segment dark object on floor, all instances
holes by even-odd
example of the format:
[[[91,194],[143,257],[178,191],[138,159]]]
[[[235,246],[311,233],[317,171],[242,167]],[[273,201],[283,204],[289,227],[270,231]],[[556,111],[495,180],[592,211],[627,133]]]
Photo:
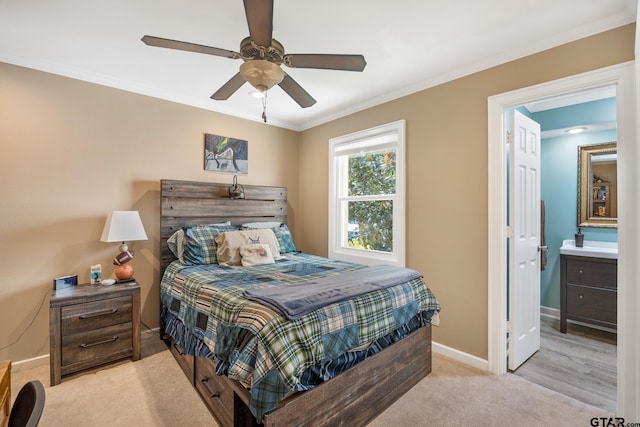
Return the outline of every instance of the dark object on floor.
[[[42,383],[38,380],[34,380],[24,385],[19,392],[13,405],[9,416],[8,427],[34,427],[38,425],[41,416],[44,409],[45,399],[45,390]]]

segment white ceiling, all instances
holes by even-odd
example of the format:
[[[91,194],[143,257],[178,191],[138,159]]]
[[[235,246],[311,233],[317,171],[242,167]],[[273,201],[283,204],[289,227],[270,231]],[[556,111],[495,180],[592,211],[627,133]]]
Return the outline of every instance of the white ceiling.
[[[269,124],[296,130],[303,130],[339,117],[493,66],[555,46],[635,21],[636,0],[467,0],[447,1],[406,0],[399,2],[384,0],[326,0],[313,2],[297,0],[275,0],[273,36],[283,44],[287,53],[309,53],[364,54],[368,65],[362,73],[342,71],[285,68],[286,72],[318,101],[313,107],[302,109],[277,86],[268,92],[267,113]],[[241,0],[117,0],[96,2],[83,0],[0,0],[0,61],[32,68],[258,121],[262,113],[261,101],[249,96],[251,88],[247,83],[226,101],[215,101],[208,98],[237,72],[241,61],[206,55],[145,46],[139,39],[146,34],[238,51],[240,40],[249,35]]]

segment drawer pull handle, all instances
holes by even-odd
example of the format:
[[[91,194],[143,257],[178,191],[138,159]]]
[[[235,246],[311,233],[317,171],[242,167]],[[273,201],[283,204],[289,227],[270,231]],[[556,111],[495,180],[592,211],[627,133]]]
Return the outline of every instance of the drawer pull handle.
[[[184,350],[180,349],[176,343],[173,343],[173,346],[178,353],[178,354],[182,356],[186,354],[186,352]]]
[[[580,276],[581,275],[585,272],[581,269],[579,271]]]
[[[580,300],[584,299],[584,295],[583,294],[579,294],[579,299],[582,299]]]
[[[220,392],[213,392],[209,389],[208,384],[209,378],[210,377],[206,376],[200,380],[203,387],[210,398],[213,398],[220,397]]]
[[[80,344],[80,347],[84,349],[95,346],[103,344],[106,344],[114,342],[118,339],[118,336],[113,336],[111,338],[93,343],[88,344],[86,343]]]
[[[81,319],[87,319],[101,316],[114,314],[118,312],[118,308],[113,308],[115,309],[110,309],[86,313],[79,315],[80,320]]]

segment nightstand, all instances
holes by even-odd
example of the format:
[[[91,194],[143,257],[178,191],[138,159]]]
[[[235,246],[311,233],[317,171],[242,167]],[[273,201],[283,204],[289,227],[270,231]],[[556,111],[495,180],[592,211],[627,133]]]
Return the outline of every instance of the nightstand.
[[[135,361],[140,359],[140,285],[134,281],[107,286],[99,284],[91,285],[87,284],[52,291],[50,301],[50,374],[51,386],[59,384],[62,376],[128,357]]]

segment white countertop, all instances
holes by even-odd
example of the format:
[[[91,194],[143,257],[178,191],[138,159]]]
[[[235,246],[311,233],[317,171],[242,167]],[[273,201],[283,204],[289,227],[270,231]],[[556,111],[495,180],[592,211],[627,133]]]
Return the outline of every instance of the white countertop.
[[[614,259],[618,258],[618,242],[583,241],[583,247],[575,247],[575,240],[564,240],[561,248],[560,249],[560,254],[569,255],[591,257]]]

